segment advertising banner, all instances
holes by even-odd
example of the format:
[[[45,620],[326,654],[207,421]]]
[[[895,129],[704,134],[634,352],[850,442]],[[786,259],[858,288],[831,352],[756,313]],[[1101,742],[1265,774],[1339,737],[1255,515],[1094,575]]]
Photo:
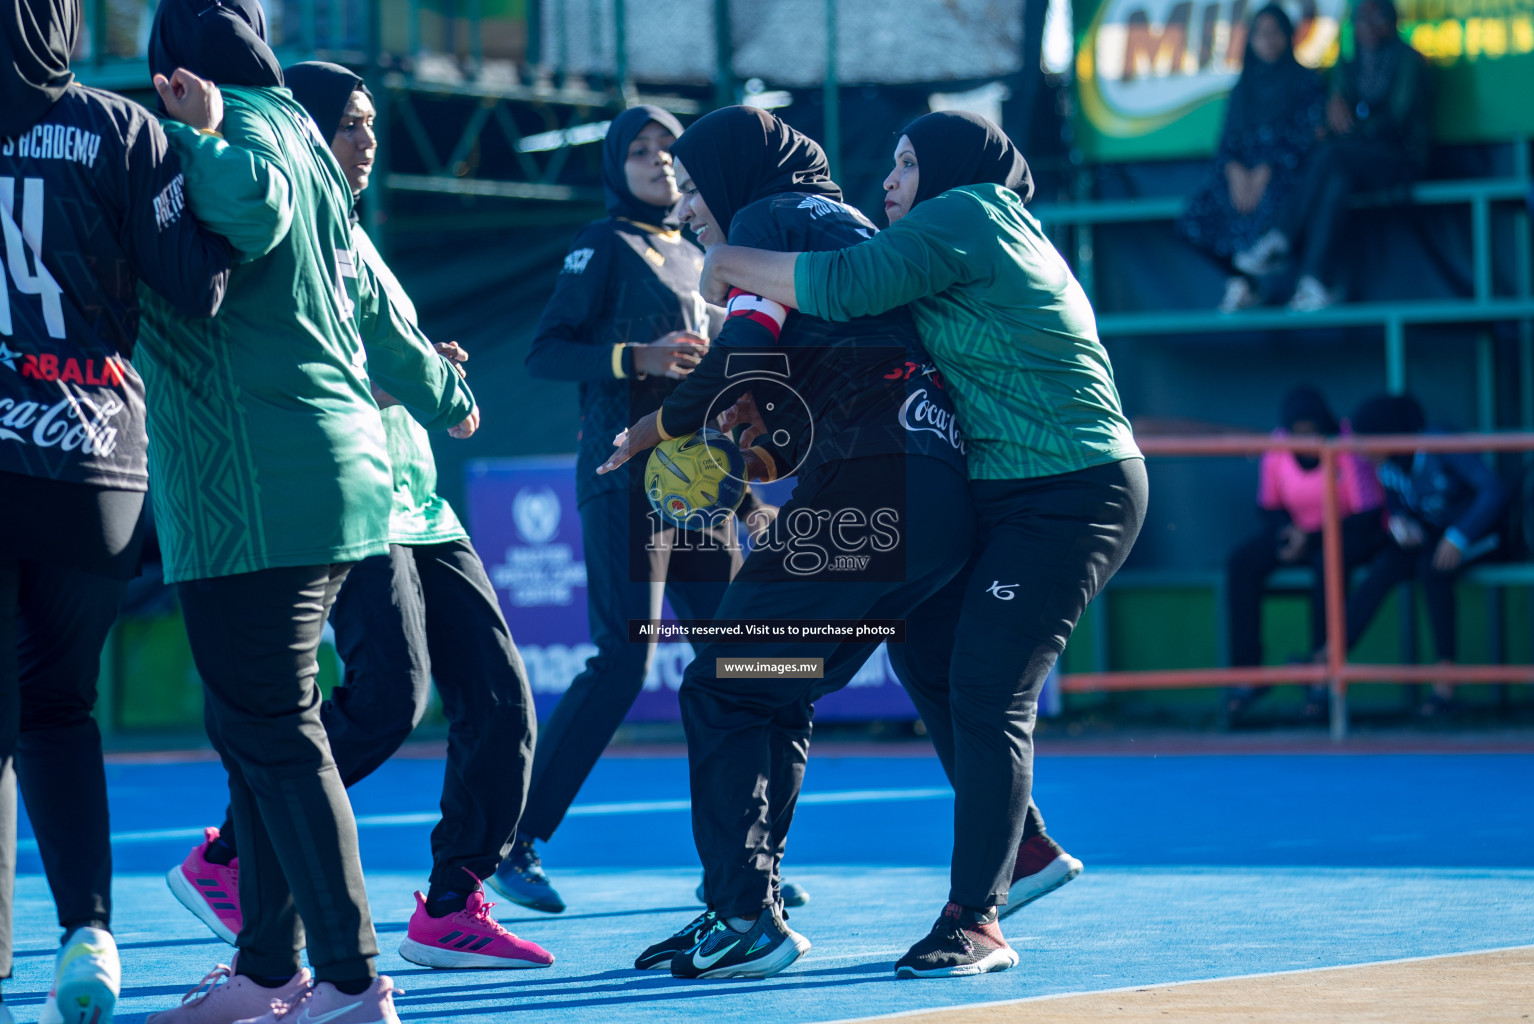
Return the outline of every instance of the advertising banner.
[[[466,469],[467,524],[527,668],[540,720],[548,713],[595,652],[588,629],[586,569],[575,491],[574,456],[474,461]],[[890,669],[886,649],[881,645],[848,686],[818,703],[816,720],[910,720],[917,714]],[[680,718],[676,693],[693,652],[689,644],[659,642],[642,691],[627,720],[638,722],[674,721]],[[793,481],[753,486],[771,504],[786,502]],[[668,603],[663,610],[664,619],[677,618]]]
[[[1193,157],[1212,153],[1223,120],[1226,97],[1240,75],[1250,18],[1265,4],[1260,0],[1079,0],[1074,6],[1076,40],[1077,142],[1087,159],[1100,162]],[[1527,100],[1534,88],[1534,0],[1399,0],[1401,34],[1432,62],[1435,103],[1435,138],[1442,142],[1494,141],[1534,133],[1534,104]],[[1350,4],[1340,0],[1305,0],[1281,4],[1296,24],[1296,54],[1301,63],[1323,70],[1351,51]]]

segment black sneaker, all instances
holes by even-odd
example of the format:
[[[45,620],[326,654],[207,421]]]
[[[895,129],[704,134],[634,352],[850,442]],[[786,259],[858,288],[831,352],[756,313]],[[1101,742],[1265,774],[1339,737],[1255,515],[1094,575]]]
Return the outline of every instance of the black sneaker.
[[[635,961],[635,968],[641,970],[669,967],[673,957],[690,950],[700,943],[716,921],[716,916],[712,910],[707,910],[677,932],[645,949]]]
[[[561,913],[566,909],[566,905],[542,869],[540,860],[534,849],[532,840],[518,836],[510,852],[486,883],[498,893],[510,901],[524,907],[546,913]]]
[[[763,911],[753,928],[745,933],[735,932],[718,915],[698,945],[672,958],[670,971],[674,977],[704,979],[741,978],[768,978],[780,972],[798,960],[810,947],[809,941],[787,927],[777,909],[773,907]]]
[[[804,887],[792,881],[782,880],[779,886],[779,895],[784,907],[797,908],[806,905],[810,900],[810,895]],[[704,904],[708,902],[705,889],[705,882],[701,880],[695,890],[696,901]]]
[[[1018,957],[1001,933],[995,908],[989,908],[983,913],[949,902],[929,934],[913,946],[896,965],[896,978],[922,978],[964,976],[1005,970],[1018,964]]]

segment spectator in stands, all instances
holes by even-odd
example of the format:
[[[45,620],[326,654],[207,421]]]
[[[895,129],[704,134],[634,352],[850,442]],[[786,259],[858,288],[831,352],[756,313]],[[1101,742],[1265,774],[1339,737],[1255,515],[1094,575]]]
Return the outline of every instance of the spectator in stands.
[[[1324,284],[1328,261],[1354,193],[1403,186],[1417,176],[1425,166],[1429,142],[1431,96],[1427,63],[1397,32],[1397,13],[1392,0],[1362,0],[1353,12],[1355,53],[1337,67],[1327,108],[1325,141],[1311,154],[1298,187],[1286,205],[1277,225],[1232,260],[1236,269],[1253,277],[1276,270],[1285,255],[1294,252],[1298,277],[1290,309],[1313,312],[1340,300],[1341,292]]]
[[[1466,564],[1499,546],[1497,528],[1507,497],[1504,485],[1478,454],[1418,452],[1385,457],[1377,463],[1378,478],[1385,491],[1390,538],[1378,553],[1347,605],[1347,641],[1350,649],[1362,635],[1392,587],[1415,577],[1422,583],[1439,663],[1453,663],[1456,651],[1454,582]],[[1378,396],[1363,403],[1352,416],[1352,426],[1358,434],[1448,434],[1443,427],[1428,427],[1420,403],[1409,395]],[[1440,682],[1420,710],[1429,717],[1447,710],[1453,688]]]
[[[1313,569],[1311,596],[1311,650],[1325,642],[1325,604],[1322,565],[1325,482],[1317,455],[1271,450],[1261,460],[1258,503],[1263,519],[1263,529],[1232,552],[1227,564],[1227,612],[1231,666],[1255,666],[1262,663],[1260,613],[1265,581],[1283,565],[1307,565]],[[1380,510],[1385,498],[1369,461],[1359,456],[1344,454],[1338,468],[1338,499],[1342,516],[1344,562],[1349,568],[1367,563],[1387,540]],[[1281,427],[1273,433],[1275,438],[1333,436],[1348,429],[1335,418],[1324,397],[1314,387],[1300,386],[1287,393],[1281,404]],[[1233,717],[1246,709],[1263,689],[1243,686],[1228,693],[1228,711]],[[1326,687],[1314,687],[1309,704],[1325,711]]]
[[[1228,313],[1255,304],[1258,296],[1251,279],[1231,267],[1232,256],[1250,246],[1273,227],[1301,171],[1306,155],[1314,147],[1326,104],[1323,77],[1295,60],[1293,23],[1280,5],[1272,3],[1258,11],[1250,27],[1241,76],[1232,91],[1212,170],[1207,182],[1194,193],[1176,228],[1194,246],[1209,253],[1232,271],[1219,311]]]

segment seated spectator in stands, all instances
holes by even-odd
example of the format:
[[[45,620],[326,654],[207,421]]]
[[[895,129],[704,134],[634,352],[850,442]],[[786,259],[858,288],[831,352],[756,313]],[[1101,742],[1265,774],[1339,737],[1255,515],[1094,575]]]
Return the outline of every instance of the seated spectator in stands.
[[[1422,583],[1439,663],[1452,663],[1456,657],[1454,582],[1467,563],[1498,547],[1497,531],[1507,497],[1506,488],[1478,454],[1419,452],[1389,456],[1377,462],[1377,475],[1385,491],[1390,538],[1373,560],[1346,607],[1348,648],[1357,642],[1394,586],[1414,578]],[[1380,396],[1364,402],[1352,416],[1352,428],[1359,434],[1448,434],[1445,428],[1427,428],[1421,404],[1409,395]],[[1421,709],[1424,715],[1438,714],[1447,708],[1454,691],[1447,684],[1435,684],[1431,696]]]
[[[1257,303],[1257,293],[1250,279],[1230,266],[1232,256],[1250,246],[1273,227],[1302,169],[1305,156],[1314,147],[1325,107],[1325,86],[1320,74],[1299,64],[1293,52],[1294,25],[1281,6],[1271,3],[1254,16],[1248,37],[1241,76],[1231,93],[1211,176],[1193,195],[1176,228],[1190,243],[1212,255],[1231,271],[1220,312],[1232,312]]]
[[[1289,308],[1300,311],[1315,311],[1340,300],[1341,292],[1322,283],[1353,193],[1403,186],[1413,180],[1425,166],[1429,142],[1431,96],[1428,66],[1422,57],[1398,35],[1396,10],[1391,0],[1362,0],[1353,12],[1355,56],[1339,65],[1335,72],[1326,117],[1326,138],[1309,157],[1299,184],[1287,203],[1276,227],[1234,257],[1232,262],[1241,273],[1256,276],[1275,271],[1287,253],[1295,255],[1298,279]]]
[[[1311,610],[1311,651],[1325,643],[1325,608],[1322,563],[1325,483],[1318,456],[1271,450],[1261,460],[1258,502],[1264,521],[1263,530],[1234,550],[1227,563],[1227,610],[1230,665],[1253,666],[1262,663],[1260,611],[1266,579],[1282,565],[1302,565],[1312,567]],[[1359,456],[1344,453],[1339,462],[1338,495],[1345,565],[1350,568],[1368,563],[1387,541],[1381,509],[1385,499],[1370,462]],[[1323,396],[1314,387],[1300,386],[1285,395],[1281,408],[1282,427],[1273,433],[1275,438],[1332,436],[1348,429],[1335,418]],[[1229,714],[1239,714],[1262,692],[1258,688],[1242,687],[1227,694]],[[1326,689],[1322,687],[1310,697],[1317,713],[1325,712]]]

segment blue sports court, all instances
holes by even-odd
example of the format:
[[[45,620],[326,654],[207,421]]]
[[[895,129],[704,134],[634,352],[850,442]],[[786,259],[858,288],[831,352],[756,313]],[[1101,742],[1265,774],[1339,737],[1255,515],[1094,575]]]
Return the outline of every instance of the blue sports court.
[[[694,917],[697,876],[688,820],[685,760],[675,751],[602,760],[544,859],[571,908],[561,916],[537,915],[500,903],[496,914],[511,930],[544,945],[559,959],[549,970],[449,972],[415,968],[394,953],[429,865],[428,844],[443,762],[429,755],[396,758],[352,791],[384,971],[406,992],[396,1002],[404,1020],[622,1023],[646,1021],[811,1022],[848,1020],[901,1011],[1534,945],[1534,752],[1156,754],[1113,756],[1042,750],[1036,792],[1052,834],[1087,864],[1082,877],[1008,919],[1003,930],[1022,958],[1018,969],[976,978],[896,982],[892,964],[930,925],[945,900],[951,829],[951,794],[936,760],[919,746],[851,749],[827,745],[813,756],[785,867],[813,896],[791,921],[815,946],[801,962],[769,981],[689,982],[631,968],[637,950]],[[171,897],[162,876],[222,813],[225,782],[217,762],[166,757],[121,758],[109,765],[117,871],[114,921],[125,967],[118,1019],[131,1022],[173,1003],[232,950],[214,938]],[[15,930],[23,940],[5,1000],[20,1021],[35,1021],[52,973],[53,910],[33,841],[22,839]]]

